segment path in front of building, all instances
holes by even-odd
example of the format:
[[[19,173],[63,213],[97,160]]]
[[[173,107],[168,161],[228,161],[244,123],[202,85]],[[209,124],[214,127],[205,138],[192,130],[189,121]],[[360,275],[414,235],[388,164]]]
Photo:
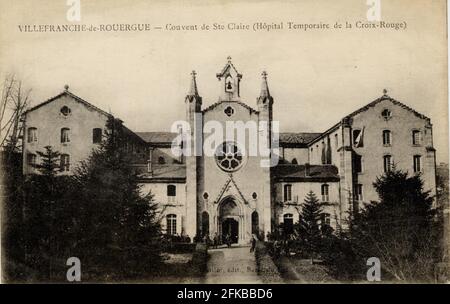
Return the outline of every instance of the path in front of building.
[[[257,274],[255,256],[253,252],[251,254],[249,246],[239,246],[235,245],[230,248],[225,247],[216,249],[209,249],[208,252],[209,257],[207,266],[208,266],[206,277],[206,283],[262,283]]]

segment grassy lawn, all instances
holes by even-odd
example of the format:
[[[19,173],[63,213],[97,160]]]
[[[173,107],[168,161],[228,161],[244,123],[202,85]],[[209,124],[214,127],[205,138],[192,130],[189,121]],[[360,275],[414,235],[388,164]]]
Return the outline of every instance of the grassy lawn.
[[[284,256],[279,258],[275,261],[282,276],[285,281],[289,283],[334,283],[338,282],[330,276],[327,271],[327,267],[316,263],[312,264],[310,260],[306,259],[302,259],[295,257],[286,257]]]

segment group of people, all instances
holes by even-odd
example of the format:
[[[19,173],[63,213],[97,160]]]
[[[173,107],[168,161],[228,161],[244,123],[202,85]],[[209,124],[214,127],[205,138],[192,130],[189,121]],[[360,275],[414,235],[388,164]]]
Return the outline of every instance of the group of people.
[[[214,233],[214,235],[212,239],[210,237],[208,233],[204,235],[203,238],[202,242],[206,244],[207,246],[211,246],[214,248],[218,248],[218,246],[222,244],[226,244],[228,248],[230,248],[232,243],[232,239],[230,234],[229,233],[224,236],[222,241],[217,233]]]

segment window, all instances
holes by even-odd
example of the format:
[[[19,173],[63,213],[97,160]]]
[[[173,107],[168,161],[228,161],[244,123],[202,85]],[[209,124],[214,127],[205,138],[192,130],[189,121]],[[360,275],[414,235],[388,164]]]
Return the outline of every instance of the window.
[[[326,225],[330,226],[331,224],[331,215],[328,213],[322,213],[321,216],[321,223],[322,225]]]
[[[283,219],[284,226],[284,230],[286,234],[292,234],[293,232],[293,214],[287,213],[289,214],[284,214]]]
[[[259,236],[259,217],[257,211],[253,211],[251,216],[252,226],[252,234]]]
[[[415,155],[413,158],[413,164],[414,172],[421,172],[422,168],[421,167],[421,156],[419,155]]]
[[[229,117],[233,115],[234,114],[234,110],[231,106],[227,106],[229,107],[225,108],[224,113]]]
[[[384,109],[381,114],[384,119],[386,120],[390,119],[392,115],[390,110],[386,109]]]
[[[174,214],[170,214],[166,216],[166,233],[169,235],[175,235],[176,233],[176,215]]]
[[[297,159],[295,158],[293,158],[291,164],[297,165],[298,163]]]
[[[225,142],[219,145],[215,153],[216,163],[222,170],[229,172],[233,172],[239,169],[243,164],[243,153],[236,143],[230,142]]]
[[[71,112],[70,108],[66,106],[63,106],[60,110],[61,114],[65,116],[68,116]]]
[[[354,169],[356,173],[362,173],[363,169],[362,171],[362,156],[360,155],[355,154],[354,157]]]
[[[70,156],[67,154],[61,154],[60,159],[60,170],[61,172],[65,171],[69,171],[70,169]]]
[[[68,128],[62,128],[61,131],[61,143],[66,143],[70,142],[70,129]]]
[[[37,142],[37,128],[31,127],[29,129],[28,127],[28,132],[27,136],[28,140],[29,143],[33,142]]]
[[[173,202],[175,201],[176,193],[176,186],[174,185],[168,185],[167,188],[167,192],[168,200],[169,202]]]
[[[158,163],[161,164],[165,164],[165,158],[161,156],[159,156],[158,159]]]
[[[339,145],[338,138],[338,134],[335,134],[334,138],[335,136],[335,148],[337,151],[338,147],[338,143]]]
[[[413,130],[412,133],[412,141],[413,145],[420,145],[421,143],[421,134],[419,130]]]
[[[257,198],[257,193],[255,192],[252,193],[252,197],[255,201]]]
[[[209,215],[207,211],[204,211],[202,214],[201,218],[202,224],[202,236],[209,235]]]
[[[28,154],[27,155],[27,164],[32,167],[34,167],[36,164],[36,160],[37,158],[35,154],[30,153]]]
[[[94,128],[92,132],[92,140],[94,144],[98,144],[102,142],[102,129],[100,128]]]
[[[292,199],[292,185],[288,184],[287,184],[285,185],[284,186],[284,201],[291,201]]]
[[[363,139],[362,141],[363,134],[362,130],[358,129],[354,129],[356,130],[353,130],[353,146],[358,147],[363,147]]]
[[[324,184],[321,186],[321,190],[322,200],[324,202],[328,202],[329,200],[329,186],[328,184]]]
[[[355,200],[361,202],[359,201],[363,201],[363,185],[361,184],[356,184],[355,187]]]
[[[206,192],[204,192],[203,195],[204,200],[208,200],[209,196],[210,195]]]
[[[391,144],[391,131],[389,130],[383,130],[382,135],[383,145],[386,146],[390,146]]]
[[[387,172],[391,171],[392,167],[392,156],[390,155],[386,155],[383,157],[384,167],[384,172]]]

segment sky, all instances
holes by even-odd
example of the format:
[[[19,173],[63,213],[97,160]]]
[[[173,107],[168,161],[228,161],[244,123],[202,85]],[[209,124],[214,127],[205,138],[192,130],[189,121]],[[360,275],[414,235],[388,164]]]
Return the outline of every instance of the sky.
[[[409,0],[381,0],[381,21],[406,23],[406,30],[380,29],[303,30],[286,30],[287,22],[302,23],[354,23],[359,20],[365,22],[368,8],[366,0],[245,1],[175,1],[81,0],[81,21],[72,23],[66,20],[67,0],[0,0],[0,77],[13,74],[32,90],[32,106],[62,92],[65,84],[70,86],[70,91],[104,110],[119,116],[133,131],[168,131],[174,121],[183,119],[185,114],[184,98],[189,88],[191,70],[196,70],[198,88],[205,107],[217,101],[220,91],[216,75],[226,63],[226,58],[231,55],[233,64],[243,76],[241,83],[241,97],[243,102],[255,108],[261,82],[261,71],[267,71],[270,91],[274,99],[274,119],[280,120],[280,130],[286,132],[323,132],[348,114],[381,96],[384,88],[389,95],[431,118],[434,128],[434,143],[437,150],[437,162],[448,160],[447,44],[446,40],[445,1]],[[113,23],[144,23],[163,28],[144,32],[113,32],[25,33],[19,31],[18,25],[61,24],[109,24]],[[222,24],[226,26],[232,22],[252,25],[256,22],[277,23],[283,22],[285,29],[268,31],[239,30],[205,31],[166,31],[166,25]]]

